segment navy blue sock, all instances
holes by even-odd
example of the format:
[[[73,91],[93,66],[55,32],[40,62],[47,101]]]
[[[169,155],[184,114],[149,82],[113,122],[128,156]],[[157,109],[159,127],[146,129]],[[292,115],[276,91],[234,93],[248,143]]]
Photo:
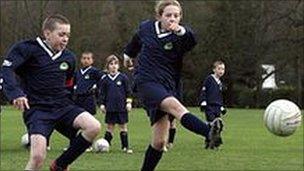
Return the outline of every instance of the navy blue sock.
[[[122,149],[127,148],[128,149],[129,148],[128,139],[128,133],[125,131],[121,131],[120,134],[121,143],[121,147]]]
[[[109,143],[111,146],[111,141],[113,138],[112,134],[110,133],[112,132],[106,131],[105,136],[104,134],[104,139],[106,139]]]
[[[155,149],[150,145],[149,146],[147,150],[146,150],[144,162],[142,166],[141,171],[153,171],[160,160],[162,156],[163,152],[164,151],[158,151]]]
[[[194,115],[190,113],[187,113],[182,116],[181,121],[182,126],[183,126],[187,129],[195,133],[203,136],[208,137],[208,134],[210,129],[207,123],[204,122],[199,119]]]
[[[68,151],[63,152],[63,154],[56,159],[56,164],[60,167],[65,168],[79,157],[86,149],[92,145],[92,143],[86,140],[82,135],[83,134],[79,134],[73,141],[71,145],[67,150]]]
[[[176,132],[176,128],[170,128],[169,131],[169,137],[168,141],[169,143],[173,143],[174,141],[175,136]]]

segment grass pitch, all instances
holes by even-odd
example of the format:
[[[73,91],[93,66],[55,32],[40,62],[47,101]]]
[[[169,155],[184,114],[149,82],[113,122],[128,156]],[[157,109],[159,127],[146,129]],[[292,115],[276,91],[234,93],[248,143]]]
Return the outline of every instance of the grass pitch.
[[[224,144],[219,151],[214,151],[203,149],[203,139],[186,130],[179,124],[173,149],[164,154],[156,170],[299,170],[304,171],[304,166],[303,155],[304,151],[303,138],[303,123],[293,135],[288,137],[280,137],[273,135],[267,131],[263,124],[263,110],[234,109],[230,109],[227,116],[223,117],[225,124],[223,135]],[[70,170],[140,170],[145,150],[150,140],[150,124],[146,115],[142,109],[134,109],[129,115],[129,139],[130,145],[134,151],[132,155],[123,153],[120,149],[120,145],[119,132],[117,127],[109,154],[108,153],[86,153],[70,166]],[[22,114],[18,111],[9,106],[6,106],[0,116],[1,120],[0,131],[1,143],[0,164],[0,170],[23,170],[27,162],[28,158],[29,152],[20,145],[21,136],[26,132],[22,119]],[[52,150],[49,151],[44,165],[43,170],[47,170],[51,160],[56,158],[61,153],[63,148],[68,144],[67,140],[56,132],[52,135],[51,144]],[[98,113],[97,118],[103,123],[102,128],[102,132],[99,137],[103,136],[105,129],[104,120],[104,116]],[[200,118],[204,116],[195,108],[189,108],[192,112],[197,113]]]

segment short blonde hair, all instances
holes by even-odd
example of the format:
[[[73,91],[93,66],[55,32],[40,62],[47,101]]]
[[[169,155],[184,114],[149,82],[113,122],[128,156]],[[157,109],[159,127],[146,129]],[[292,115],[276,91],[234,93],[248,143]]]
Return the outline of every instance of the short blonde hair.
[[[117,61],[119,65],[119,58],[116,56],[112,54],[113,55],[108,56],[106,59],[105,71],[106,70],[108,70],[108,67],[111,62],[116,61]]]
[[[180,13],[182,17],[182,8],[180,4],[177,0],[159,0],[161,1],[156,1],[155,10],[155,12],[157,16],[161,16],[163,14],[165,7],[170,6],[168,5],[173,5],[178,7],[180,9]]]
[[[211,68],[215,69],[218,65],[220,65],[224,64],[224,62],[220,60],[218,60],[213,63],[213,67]]]
[[[44,21],[42,25],[42,31],[47,30],[54,31],[56,28],[56,23],[62,24],[66,24],[70,25],[70,21],[64,16],[60,14],[53,14],[55,15],[51,15],[47,17]]]

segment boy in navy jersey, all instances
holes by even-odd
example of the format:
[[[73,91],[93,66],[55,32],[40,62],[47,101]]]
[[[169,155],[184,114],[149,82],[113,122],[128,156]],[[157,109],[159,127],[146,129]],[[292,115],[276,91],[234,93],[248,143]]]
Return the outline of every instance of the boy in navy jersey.
[[[112,141],[115,125],[115,123],[119,125],[120,129],[121,149],[125,152],[130,154],[134,152],[129,148],[128,137],[127,125],[128,121],[128,112],[130,112],[132,107],[131,91],[128,76],[118,71],[119,67],[119,59],[114,55],[112,55],[106,58],[106,69],[108,74],[103,77],[101,81],[100,92],[100,108],[102,112],[106,114],[105,118],[105,122],[107,125],[107,130],[104,137],[111,145],[111,139]]]
[[[206,120],[210,123],[212,123],[215,119],[216,118],[220,118],[222,113],[224,116],[227,112],[223,104],[222,92],[223,86],[221,81],[220,78],[224,75],[225,71],[225,64],[221,61],[215,61],[213,64],[213,74],[208,75],[204,81],[203,84],[200,95],[200,107],[201,111],[206,113],[205,114]],[[208,138],[207,140],[206,138],[206,144],[205,149],[209,148]],[[222,140],[220,140],[220,143],[222,143]]]
[[[83,52],[81,58],[81,62],[82,68],[78,70],[75,74],[74,81],[74,89],[73,94],[75,98],[75,103],[79,106],[83,108],[91,114],[94,115],[96,114],[96,103],[97,85],[101,78],[104,74],[102,71],[92,66],[92,65],[94,61],[92,52]]]
[[[70,98],[71,96],[67,87],[72,87],[72,78],[74,73],[75,63],[75,55],[66,48],[70,34],[70,23],[66,17],[58,14],[47,17],[43,23],[42,30],[42,37],[37,37],[36,39],[23,41],[16,43],[8,52],[2,65],[2,70],[4,82],[3,88],[6,95],[15,107],[23,111],[23,116],[24,122],[27,126],[31,144],[29,161],[24,170],[41,170],[46,156],[46,147],[47,141],[54,129],[58,126],[66,129],[60,129],[60,133],[70,138],[76,130],[80,129],[81,133],[77,135],[69,149],[61,154],[58,158],[51,163],[50,170],[67,170],[69,165],[79,157],[91,144],[100,131],[100,123],[89,113],[74,104]],[[15,76],[21,78],[19,83]]]
[[[87,51],[82,53],[80,60],[82,67],[74,73],[73,99],[76,104],[77,105],[81,107],[90,113],[90,114],[95,115],[96,113],[96,97],[98,93],[97,90],[97,85],[101,78],[104,74],[102,71],[92,66],[94,62],[94,54],[91,52]],[[93,150],[92,146],[85,151],[89,152]],[[78,132],[75,132],[75,137],[77,133]],[[65,151],[68,148],[64,148]],[[71,140],[70,144],[70,146],[72,142]]]
[[[186,109],[175,96],[176,92],[176,78],[180,76],[184,54],[192,49],[196,45],[196,41],[190,28],[179,24],[182,14],[182,10],[178,1],[174,0],[160,0],[156,5],[156,21],[147,20],[141,23],[136,33],[126,47],[124,54],[124,66],[132,68],[133,64],[132,58],[138,57],[138,64],[135,68],[134,76],[135,84],[135,92],[141,100],[150,118],[152,129],[152,140],[146,152],[143,164],[141,169],[145,171],[150,170],[154,170],[162,156],[163,152],[163,148],[167,140],[169,126],[168,113],[172,115],[187,129],[193,132],[210,139],[210,147],[214,148],[219,146],[218,141],[220,137],[220,127],[221,119],[216,119],[210,126],[206,123],[200,120]]]

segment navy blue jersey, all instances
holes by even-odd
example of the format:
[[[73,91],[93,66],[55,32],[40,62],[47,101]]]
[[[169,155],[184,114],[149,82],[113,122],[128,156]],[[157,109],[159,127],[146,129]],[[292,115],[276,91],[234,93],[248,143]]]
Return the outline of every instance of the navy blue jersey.
[[[78,70],[75,74],[74,81],[74,94],[77,95],[90,95],[95,91],[92,91],[98,83],[101,78],[104,74],[102,71],[94,67],[90,66],[88,67],[82,68]]]
[[[3,79],[1,71],[0,73],[0,95],[2,93],[3,85]]]
[[[216,76],[210,75],[204,80],[200,95],[200,102],[201,104],[204,100],[207,104],[207,106],[210,105],[223,106],[223,102],[222,93],[223,86],[220,80],[216,80],[215,77]]]
[[[3,82],[2,74],[0,71],[0,98],[1,100],[2,96]],[[1,102],[0,104],[0,114],[1,112]]]
[[[67,82],[69,82],[73,76],[75,67],[75,55],[70,51],[66,49],[55,54],[39,36],[34,40],[28,40],[17,43],[8,51],[2,66],[2,70],[4,82],[4,91],[9,100],[12,100],[25,95],[28,99],[31,107],[35,106],[45,108],[61,107],[74,103],[69,99],[70,93],[67,88]]]
[[[131,90],[128,77],[124,74],[119,72],[115,75],[111,75],[109,74],[105,75],[101,81],[99,103],[105,105],[107,113],[108,112],[126,112],[126,102],[127,98],[131,96]]]
[[[150,82],[154,82],[162,84],[165,88],[169,90],[173,90],[177,87],[176,84],[176,78],[180,76],[180,73],[182,68],[183,58],[184,54],[192,49],[196,44],[195,38],[191,29],[185,26],[186,34],[179,36],[171,32],[166,32],[162,33],[160,27],[160,21],[154,21],[148,20],[141,23],[136,33],[126,47],[124,53],[130,57],[134,58],[138,56],[138,66],[136,66],[134,76],[135,82],[138,84]]]

